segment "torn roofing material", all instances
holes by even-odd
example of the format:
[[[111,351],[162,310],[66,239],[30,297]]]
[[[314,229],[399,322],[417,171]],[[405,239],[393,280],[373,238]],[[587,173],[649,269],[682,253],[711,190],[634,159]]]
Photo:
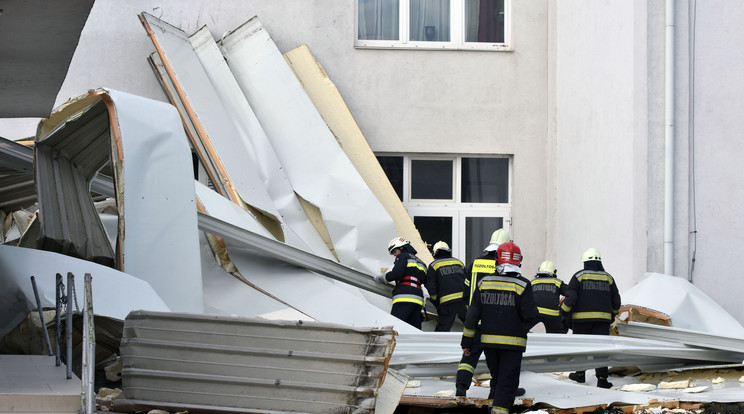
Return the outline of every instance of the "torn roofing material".
[[[187,113],[181,115],[189,120],[196,132],[200,142],[196,145],[199,157],[205,159],[205,166],[213,168],[213,180],[218,180],[217,189],[224,188],[222,195],[247,209],[279,240],[285,240],[279,214],[264,187],[264,183],[253,168],[246,164],[246,160],[242,155],[246,152],[232,149],[233,141],[237,147],[241,144],[240,140],[235,140],[239,135],[234,123],[217,95],[190,44],[184,32],[146,13],[141,13],[140,19],[155,47],[162,64],[175,90],[170,96],[180,100],[179,108],[185,109]]]
[[[384,379],[390,354],[395,346],[394,333],[391,328],[352,328],[345,326],[315,323],[264,321],[260,319],[149,312],[133,312],[125,320],[121,350],[123,361],[123,395],[114,402],[117,412],[132,407],[169,407],[193,410],[210,408],[214,410],[265,410],[275,412],[374,412],[377,391]]]
[[[384,247],[396,233],[393,221],[346,156],[282,55],[257,18],[253,18],[222,38],[219,44],[226,61],[268,137],[295,191],[301,198],[319,209],[339,260],[346,265],[373,274],[379,274],[380,268],[389,266],[390,260]]]
[[[284,54],[285,58],[315,106],[344,151],[369,187],[390,215],[394,221],[397,234],[409,240],[418,252],[417,256],[427,263],[434,260],[430,252],[394,189],[337,88],[305,44]]]
[[[96,315],[123,320],[129,312],[135,309],[146,309],[154,311],[167,312],[171,310],[148,283],[134,276],[88,261],[52,252],[5,245],[0,245],[0,304],[0,338],[15,327],[30,311],[36,308],[34,293],[29,277],[33,275],[36,280],[42,307],[47,309],[55,307],[56,293],[56,274],[60,272],[65,278],[69,271],[75,276],[75,289],[82,296],[85,272],[93,276],[93,297]]]
[[[724,363],[740,362],[744,357],[743,353],[722,349],[704,349],[671,342],[615,336],[545,334],[530,333],[528,337],[527,348],[522,361],[522,369],[537,372],[569,371],[579,369],[592,369],[598,365],[621,366],[638,366],[644,369],[661,369],[688,364],[697,364],[701,361]],[[428,377],[452,375],[456,370],[462,355],[459,345],[461,334],[456,333],[424,332],[412,334],[402,334],[398,337],[396,350],[391,361],[391,367],[407,375],[414,377]],[[476,374],[488,373],[486,364],[480,363],[476,369]]]
[[[80,251],[111,248],[90,197],[88,184],[99,168],[110,162],[114,173],[119,230],[115,265],[120,269],[150,283],[172,310],[199,312],[203,309],[196,212],[191,156],[178,113],[171,105],[120,92],[98,89],[68,102],[41,123],[36,140],[40,160],[36,167],[42,234],[62,247],[70,244]],[[168,220],[152,220],[153,216]]]
[[[250,284],[318,321],[356,326],[394,326],[398,332],[414,333],[418,330],[389,314],[390,303],[389,286],[380,284],[368,285],[361,273],[341,265],[271,240],[266,230],[248,213],[203,185],[196,185],[197,195],[211,217],[199,214],[201,228],[225,238],[230,256],[240,272]],[[379,290],[386,295],[374,294],[380,301],[373,303],[346,283],[355,283],[362,287]],[[333,279],[346,281],[341,285],[334,283]],[[245,307],[250,307],[251,303],[245,303]]]
[[[33,177],[33,148],[15,142],[4,138],[0,138],[0,209],[6,211],[18,210],[30,206],[36,202],[36,196]]]
[[[696,287],[684,278],[649,272],[635,285],[622,294],[624,305],[637,305],[665,313],[671,317],[671,322],[674,327],[730,337],[736,337],[744,339],[744,327],[719,305]]]

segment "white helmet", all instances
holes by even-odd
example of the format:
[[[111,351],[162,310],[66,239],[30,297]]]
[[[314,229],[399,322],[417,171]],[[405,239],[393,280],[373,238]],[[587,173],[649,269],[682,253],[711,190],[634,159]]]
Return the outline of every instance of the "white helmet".
[[[391,255],[393,251],[393,250],[397,248],[403,247],[403,246],[411,243],[402,237],[397,237],[397,238],[392,239],[388,246],[388,250]]]
[[[488,246],[483,250],[486,252],[495,251],[498,249],[499,245],[512,240],[512,238],[508,231],[507,231],[502,228],[493,232]]]
[[[432,253],[436,254],[438,250],[451,251],[451,250],[447,243],[443,241],[439,241],[433,246]]]
[[[589,248],[583,253],[582,258],[582,262],[593,261],[602,261],[601,256],[598,250],[594,248]]]
[[[555,265],[552,261],[546,260],[541,263],[537,272],[537,274],[543,274],[552,276],[556,276],[557,272],[556,266]]]

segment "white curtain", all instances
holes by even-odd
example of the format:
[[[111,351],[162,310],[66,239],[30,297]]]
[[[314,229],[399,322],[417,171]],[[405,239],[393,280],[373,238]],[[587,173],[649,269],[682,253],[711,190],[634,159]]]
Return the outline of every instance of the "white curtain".
[[[450,0],[410,0],[410,41],[450,41]],[[429,28],[427,34],[427,27]]]
[[[399,40],[399,0],[358,0],[359,11],[358,22],[358,40]]]

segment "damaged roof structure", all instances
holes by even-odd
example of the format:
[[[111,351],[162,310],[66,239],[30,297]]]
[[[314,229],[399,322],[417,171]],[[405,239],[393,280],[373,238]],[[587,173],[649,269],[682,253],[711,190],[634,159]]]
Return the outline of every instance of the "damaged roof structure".
[[[308,321],[306,325],[339,333],[387,327],[397,332],[388,354],[360,357],[393,372],[384,380],[389,384],[399,372],[420,386],[390,392],[401,397],[390,407],[376,410],[391,413],[397,403],[438,407],[484,404],[488,388],[474,387],[468,400],[453,398],[454,383],[443,377],[454,374],[460,356],[459,335],[417,331],[389,315],[390,286],[373,283],[372,276],[392,263],[383,246],[397,233],[413,239],[422,255],[428,250],[390,187],[378,165],[368,163],[374,156],[355,126],[343,132],[310,94],[308,84],[333,85],[306,46],[282,55],[256,16],[217,40],[205,27],[189,34],[150,14],[142,13],[139,18],[155,49],[148,60],[172,105],[105,88],[95,89],[68,102],[39,124],[31,169],[28,148],[7,142],[3,144],[3,174],[26,185],[33,168],[36,199],[20,192],[8,196],[15,209],[38,202],[38,214],[25,223],[9,218],[15,233],[2,231],[9,245],[0,246],[3,301],[14,305],[3,309],[1,337],[14,329],[35,307],[28,275],[37,276],[44,308],[54,305],[54,273],[93,274],[96,314],[125,322],[125,352],[140,353],[127,323],[156,322],[161,312],[178,315],[221,315],[213,320],[258,317]],[[670,318],[671,328],[629,321],[617,325],[620,336],[601,338],[572,335],[530,334],[521,384],[529,391],[523,403],[539,407],[567,408],[597,405],[647,405],[652,401],[740,401],[737,382],[696,381],[710,387],[697,394],[680,394],[656,388],[653,393],[595,389],[569,383],[554,373],[606,364],[638,367],[647,372],[713,367],[740,369],[744,356],[742,326],[683,279],[649,273],[644,280],[622,294],[625,306],[652,309]],[[118,409],[129,410],[134,406],[227,410],[208,395],[190,400],[160,401],[138,390],[152,386],[151,377],[135,370],[136,355],[127,354],[124,358],[124,394]],[[238,403],[230,409],[297,411],[288,397],[264,406]],[[375,411],[374,405],[354,399],[349,410]],[[196,154],[200,180],[194,181],[192,154]],[[270,372],[263,377],[281,389],[281,382]],[[95,202],[90,193],[111,197],[108,202]],[[336,350],[320,347],[319,360]],[[367,389],[353,395],[384,395]],[[668,296],[645,294],[669,290]],[[636,382],[631,376],[618,382]]]

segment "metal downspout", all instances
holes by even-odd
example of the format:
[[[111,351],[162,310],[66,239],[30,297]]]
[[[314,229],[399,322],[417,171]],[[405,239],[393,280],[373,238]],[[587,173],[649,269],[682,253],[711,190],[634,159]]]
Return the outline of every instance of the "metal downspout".
[[[675,0],[666,0],[665,35],[665,198],[664,221],[664,273],[670,275],[674,274],[674,123],[675,119],[674,112],[675,85],[674,70],[675,55],[674,50],[674,28]]]

